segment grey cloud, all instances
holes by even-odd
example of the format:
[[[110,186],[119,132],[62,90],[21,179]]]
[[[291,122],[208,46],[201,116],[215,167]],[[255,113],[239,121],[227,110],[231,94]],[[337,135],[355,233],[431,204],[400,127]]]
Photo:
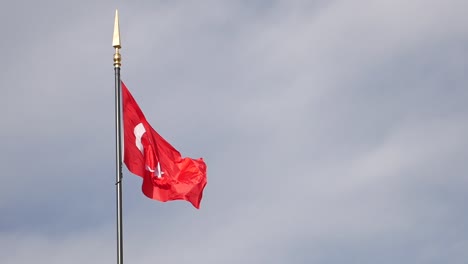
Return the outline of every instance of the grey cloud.
[[[405,1],[314,1],[236,2],[211,1],[200,3],[142,1],[138,3],[122,2],[120,7],[124,58],[122,76],[153,126],[185,155],[195,157],[203,156],[208,163],[209,181],[200,211],[183,202],[159,203],[145,198],[140,190],[141,180],[125,171],[125,260],[138,262],[209,263],[377,263],[462,263],[466,258],[466,209],[465,205],[467,125],[465,61],[466,31],[465,4],[459,1],[415,1]],[[13,6],[10,17],[15,38],[1,44],[18,56],[7,55],[9,70],[1,72],[0,85],[8,88],[0,108],[5,113],[0,142],[4,151],[0,154],[3,184],[0,188],[0,210],[7,213],[0,218],[0,246],[9,250],[0,251],[0,258],[11,264],[41,259],[49,263],[114,262],[113,82],[111,41],[113,5],[83,1],[76,13],[68,15],[69,5],[50,2],[50,10],[37,14]],[[51,25],[46,34],[30,33],[41,40],[41,44],[22,53],[27,35],[16,32],[29,30],[27,17],[46,16],[39,25]],[[42,64],[23,72],[24,66],[39,60]],[[83,40],[83,44],[76,48],[75,39]]]

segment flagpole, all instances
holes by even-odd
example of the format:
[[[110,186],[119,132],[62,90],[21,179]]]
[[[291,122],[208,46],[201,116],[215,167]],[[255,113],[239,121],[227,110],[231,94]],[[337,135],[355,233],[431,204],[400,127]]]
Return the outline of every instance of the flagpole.
[[[115,117],[116,139],[116,201],[117,223],[117,264],[123,264],[123,236],[122,213],[122,159],[121,136],[121,87],[120,72],[121,62],[120,47],[121,49],[119,26],[118,11],[116,9],[113,39],[113,46],[115,49],[115,53],[113,58],[114,64],[113,62],[115,73]]]

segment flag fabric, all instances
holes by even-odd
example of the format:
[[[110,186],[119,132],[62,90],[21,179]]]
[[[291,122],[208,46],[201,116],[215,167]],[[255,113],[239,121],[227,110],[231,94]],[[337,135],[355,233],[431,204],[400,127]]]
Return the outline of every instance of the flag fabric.
[[[164,202],[172,200],[185,200],[191,203],[195,207],[199,210],[204,188],[207,184],[206,165],[202,158],[196,159],[187,158],[182,158],[180,153],[161,136],[155,131],[147,121],[143,113],[124,83],[122,82],[124,137],[124,161],[129,171],[143,178],[142,191],[147,197]]]

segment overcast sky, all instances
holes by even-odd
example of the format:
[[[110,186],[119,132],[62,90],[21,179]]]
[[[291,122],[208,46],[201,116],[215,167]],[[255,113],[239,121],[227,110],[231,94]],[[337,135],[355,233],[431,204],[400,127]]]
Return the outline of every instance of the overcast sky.
[[[2,0],[0,4],[0,110],[2,114],[0,136],[0,258],[2,264],[33,263],[115,263],[114,79],[112,38],[115,8],[119,8],[122,46],[122,77],[153,127],[187,157],[203,157],[208,165],[208,184],[199,210],[182,201],[163,203],[147,199],[141,191],[141,178],[124,170],[124,263],[218,264],[259,263],[277,264],[400,263],[466,263],[468,256],[468,74],[468,2],[463,0],[253,1],[165,1],[161,0],[115,1]]]

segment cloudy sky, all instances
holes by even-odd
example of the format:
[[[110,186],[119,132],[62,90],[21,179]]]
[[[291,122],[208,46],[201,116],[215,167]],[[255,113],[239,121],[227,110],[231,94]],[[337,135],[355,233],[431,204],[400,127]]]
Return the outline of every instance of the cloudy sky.
[[[468,137],[468,31],[467,0],[259,1],[169,1],[165,0],[115,1],[2,0],[0,4],[0,76],[2,125],[0,132],[0,259],[2,263],[115,263],[114,86],[112,36],[115,8],[119,8],[123,58],[122,77],[152,125],[185,156],[204,158],[208,166],[208,181],[200,211],[183,201],[162,203],[148,199],[141,193],[141,178],[124,171],[124,258],[127,263],[190,263],[195,264],[288,263],[465,263],[468,258]]]

